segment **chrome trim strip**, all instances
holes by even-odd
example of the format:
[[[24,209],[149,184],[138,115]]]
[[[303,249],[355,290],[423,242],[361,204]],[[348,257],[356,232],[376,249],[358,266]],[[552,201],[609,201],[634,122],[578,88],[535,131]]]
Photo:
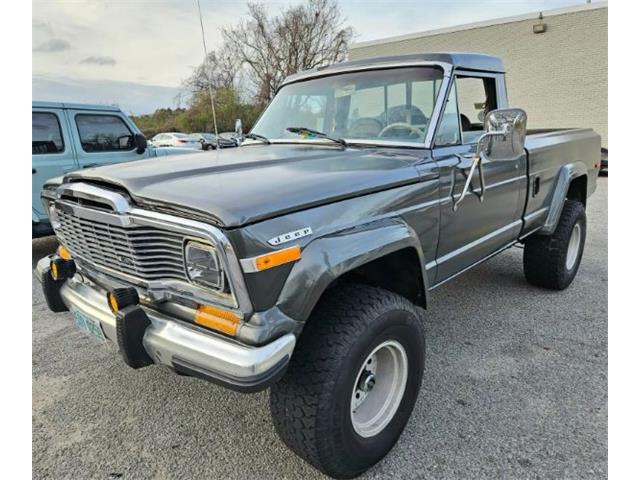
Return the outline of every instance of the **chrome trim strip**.
[[[481,259],[470,265],[430,287],[429,287],[428,291],[431,291],[455,278],[478,265],[492,258],[502,252],[514,246],[518,241],[513,241],[509,243]]]
[[[441,264],[453,258],[479,246],[480,245],[518,226],[522,226],[522,220],[519,219],[511,223],[497,229],[484,236],[466,244],[436,259],[437,264]]]
[[[544,207],[540,209],[533,212],[529,214],[524,217],[525,222],[529,222],[537,218],[542,215],[546,214],[549,209],[548,207]]]
[[[126,213],[130,211],[130,205],[128,199],[123,195],[117,192],[97,187],[93,185],[84,183],[66,183],[60,185],[56,191],[56,198],[61,199],[63,195],[67,195],[88,200],[109,204],[115,213]]]
[[[257,269],[256,262],[256,258],[259,258],[257,257],[254,257],[250,258],[246,258],[240,259],[240,264],[242,268],[242,270],[246,273],[256,273],[260,270]]]

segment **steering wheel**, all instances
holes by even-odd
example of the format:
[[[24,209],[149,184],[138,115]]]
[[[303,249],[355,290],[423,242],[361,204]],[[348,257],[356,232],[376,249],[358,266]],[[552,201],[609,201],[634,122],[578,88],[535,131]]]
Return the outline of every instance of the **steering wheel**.
[[[387,137],[386,133],[394,130],[403,129],[407,130],[412,134],[418,137],[418,138],[422,137],[423,133],[422,131],[410,124],[403,122],[399,122],[397,123],[393,123],[383,128],[380,132],[378,136],[380,138]]]
[[[367,117],[356,119],[348,131],[350,137],[358,138],[362,138],[373,137],[378,136],[382,129],[383,129],[383,125],[381,121],[375,118]]]

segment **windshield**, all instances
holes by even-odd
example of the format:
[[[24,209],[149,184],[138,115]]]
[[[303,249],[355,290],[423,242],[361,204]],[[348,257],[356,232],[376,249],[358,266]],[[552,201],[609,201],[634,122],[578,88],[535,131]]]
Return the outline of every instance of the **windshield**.
[[[282,140],[293,141],[300,140],[302,134],[286,131],[291,127],[311,129],[335,138],[342,138],[352,142],[383,140],[423,144],[443,76],[442,70],[435,67],[407,67],[381,70],[372,70],[335,75],[293,83],[282,87],[254,127],[252,133],[260,134],[272,140]]]

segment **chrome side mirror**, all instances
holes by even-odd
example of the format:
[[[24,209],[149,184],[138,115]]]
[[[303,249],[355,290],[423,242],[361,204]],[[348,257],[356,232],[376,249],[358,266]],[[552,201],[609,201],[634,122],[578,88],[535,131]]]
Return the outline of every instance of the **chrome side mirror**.
[[[456,211],[468,192],[474,172],[478,168],[480,185],[479,199],[482,203],[484,198],[485,186],[482,164],[484,160],[497,161],[515,160],[523,155],[526,132],[527,117],[525,111],[517,108],[493,110],[487,114],[484,121],[485,132],[478,138],[477,149],[462,192],[459,197],[453,204],[453,210]]]
[[[236,119],[235,124],[235,132],[237,139],[237,143],[240,144],[244,139],[243,129],[242,120],[240,119]]]
[[[524,146],[526,133],[527,116],[523,109],[513,108],[505,109],[494,110],[488,113],[485,118],[485,133],[479,138],[477,146],[477,156],[490,160],[513,160],[519,158],[524,152]]]

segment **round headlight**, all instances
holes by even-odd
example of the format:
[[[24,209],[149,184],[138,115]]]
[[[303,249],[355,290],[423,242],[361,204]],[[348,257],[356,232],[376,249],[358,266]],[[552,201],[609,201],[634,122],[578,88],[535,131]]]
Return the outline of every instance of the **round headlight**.
[[[203,286],[222,290],[224,287],[224,276],[217,255],[216,250],[213,246],[191,241],[186,244],[185,251],[185,264],[188,277],[192,282]]]

